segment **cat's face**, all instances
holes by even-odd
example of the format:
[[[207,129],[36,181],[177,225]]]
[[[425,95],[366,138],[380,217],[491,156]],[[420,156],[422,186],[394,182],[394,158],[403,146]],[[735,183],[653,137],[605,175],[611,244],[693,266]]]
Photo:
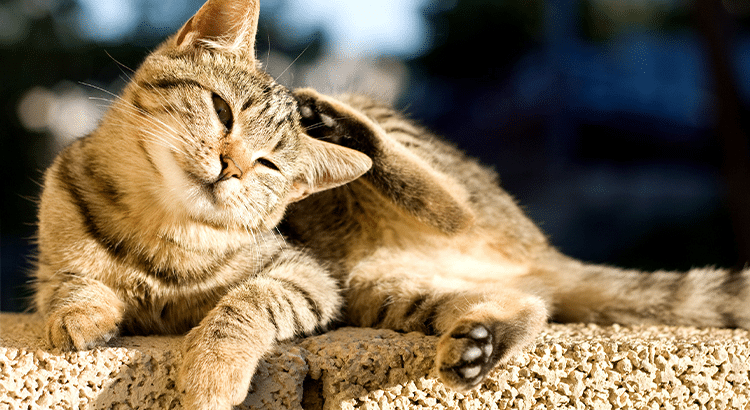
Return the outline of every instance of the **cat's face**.
[[[136,73],[111,116],[123,116],[134,129],[151,166],[157,171],[154,177],[159,179],[158,200],[162,207],[200,222],[222,227],[265,229],[275,226],[288,204],[314,192],[348,182],[370,169],[370,160],[360,153],[315,140],[305,135],[301,126],[296,102],[289,91],[260,70],[254,55],[254,35],[257,22],[257,1],[209,0],[178,34],[169,39],[145,61]]]

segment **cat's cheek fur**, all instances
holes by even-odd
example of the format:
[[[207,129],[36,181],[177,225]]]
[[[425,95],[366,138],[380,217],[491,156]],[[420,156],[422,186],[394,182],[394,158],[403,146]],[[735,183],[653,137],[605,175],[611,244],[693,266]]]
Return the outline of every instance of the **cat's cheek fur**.
[[[218,183],[210,184],[203,183],[200,179],[211,180],[220,174],[220,166],[218,161],[206,161],[202,168],[203,172],[197,177],[188,175],[185,165],[179,164],[190,160],[185,159],[181,161],[172,149],[155,144],[148,147],[154,162],[162,178],[161,185],[155,194],[160,204],[169,214],[188,215],[197,220],[201,220],[220,225],[242,225],[241,221],[247,221],[253,219],[247,215],[240,215],[236,205],[242,195],[243,188],[241,180],[237,178],[232,178]]]
[[[147,148],[151,158],[161,178],[161,183],[154,194],[162,207],[174,212],[180,210],[184,213],[191,214],[197,211],[201,213],[208,212],[211,206],[210,200],[195,182],[191,180],[175,158],[175,154],[170,148],[154,143],[148,143]]]

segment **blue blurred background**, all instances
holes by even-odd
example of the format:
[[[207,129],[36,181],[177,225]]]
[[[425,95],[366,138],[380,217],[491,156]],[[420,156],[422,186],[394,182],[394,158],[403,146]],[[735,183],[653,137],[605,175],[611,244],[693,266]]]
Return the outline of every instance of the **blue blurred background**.
[[[647,269],[687,269],[693,266],[712,265],[740,268],[750,261],[750,151],[748,144],[750,93],[750,2],[743,0],[403,0],[263,0],[257,53],[269,71],[290,87],[309,85],[326,92],[358,90],[386,99],[498,171],[504,184],[562,251],[584,260]],[[158,42],[181,26],[200,6],[203,0],[1,0],[0,5],[0,139],[3,170],[1,244],[0,309],[14,311],[26,308],[26,273],[31,266],[36,205],[42,173],[63,146],[94,128],[104,108],[97,87],[117,93],[125,81],[121,65],[134,68]]]

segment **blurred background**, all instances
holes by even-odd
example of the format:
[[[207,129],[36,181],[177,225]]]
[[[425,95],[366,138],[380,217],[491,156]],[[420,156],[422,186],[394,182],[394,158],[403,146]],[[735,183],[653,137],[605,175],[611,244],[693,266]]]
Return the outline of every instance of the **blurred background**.
[[[498,171],[505,186],[561,250],[583,260],[646,269],[682,269],[706,265],[740,268],[750,262],[750,116],[750,1],[741,0],[383,0],[263,0],[257,54],[270,72],[288,87],[310,85],[324,92],[363,91],[387,100]],[[118,93],[130,68],[134,68],[159,41],[179,28],[200,6],[203,0],[0,0],[0,146],[2,178],[0,309],[13,312],[27,307],[26,276],[32,261],[36,203],[43,171],[62,147],[93,129],[106,107],[103,90]]]

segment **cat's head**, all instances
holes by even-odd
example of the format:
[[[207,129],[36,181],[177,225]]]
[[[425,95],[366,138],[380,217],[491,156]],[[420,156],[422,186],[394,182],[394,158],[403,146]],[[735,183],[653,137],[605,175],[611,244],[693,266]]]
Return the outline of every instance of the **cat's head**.
[[[193,220],[221,227],[249,229],[263,229],[275,226],[287,205],[312,193],[344,184],[364,174],[371,166],[370,158],[359,152],[311,138],[301,126],[296,102],[291,93],[262,71],[255,55],[255,40],[259,11],[258,0],[208,0],[186,24],[149,56],[135,73],[121,100],[114,105],[105,122],[128,125],[127,132],[138,141],[152,171],[154,180],[147,184],[158,198],[159,206],[176,214],[184,214]]]

